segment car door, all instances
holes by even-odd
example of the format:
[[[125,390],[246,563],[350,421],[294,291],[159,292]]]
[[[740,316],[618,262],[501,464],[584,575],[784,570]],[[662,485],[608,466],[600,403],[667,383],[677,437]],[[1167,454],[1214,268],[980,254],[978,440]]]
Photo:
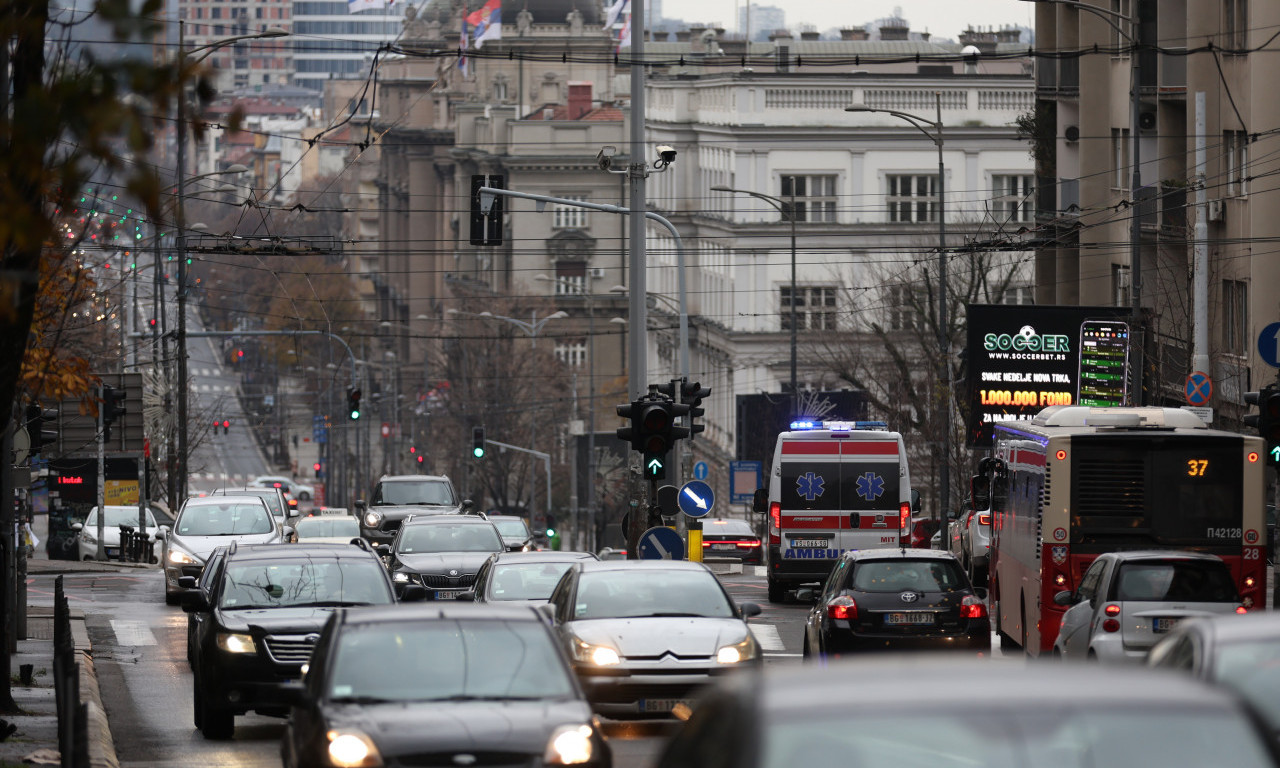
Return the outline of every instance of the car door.
[[[211,553],[197,585],[197,589],[205,599],[209,609],[204,611],[192,611],[187,614],[191,659],[193,664],[197,663],[212,622],[211,617],[218,598],[217,586],[221,579],[221,569],[227,551],[225,547],[218,547]]]
[[[840,593],[842,586],[847,580],[847,575],[851,566],[851,561],[846,558],[841,558],[828,577],[809,614],[808,622],[810,630],[808,635],[813,641],[811,652],[818,653],[827,636],[829,629],[829,620],[827,616],[826,606],[828,602]]]
[[[1101,557],[1094,561],[1084,575],[1075,596],[1075,602],[1064,614],[1059,632],[1059,639],[1064,655],[1069,658],[1084,658],[1087,653],[1096,612],[1097,598],[1110,559]]]

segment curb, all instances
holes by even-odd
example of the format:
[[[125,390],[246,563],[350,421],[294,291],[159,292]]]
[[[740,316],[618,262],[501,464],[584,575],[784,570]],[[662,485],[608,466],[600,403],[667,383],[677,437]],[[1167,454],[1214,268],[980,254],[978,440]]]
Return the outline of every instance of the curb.
[[[82,702],[87,704],[88,720],[88,748],[90,765],[96,768],[119,768],[120,764],[115,748],[106,713],[103,706],[92,657],[89,653],[81,652],[80,657],[80,690]]]

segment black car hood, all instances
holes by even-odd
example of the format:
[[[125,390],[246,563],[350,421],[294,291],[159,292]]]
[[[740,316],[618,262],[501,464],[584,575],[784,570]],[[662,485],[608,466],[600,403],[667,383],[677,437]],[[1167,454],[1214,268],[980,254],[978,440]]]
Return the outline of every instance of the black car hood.
[[[557,726],[591,723],[591,709],[585,701],[572,699],[553,701],[410,702],[401,704],[350,705],[330,705],[325,708],[328,729],[354,728],[362,731],[374,741],[385,761],[409,754],[487,752],[513,752],[542,757],[551,734]]]
[[[251,625],[262,628],[267,634],[303,634],[320,631],[333,611],[333,607],[284,607],[280,608],[246,609],[219,609],[221,621],[220,625],[229,631],[248,632]]]
[[[447,574],[454,569],[460,574],[475,574],[481,566],[493,553],[489,552],[449,552],[451,553],[396,554],[401,570],[419,573],[432,573]]]
[[[402,520],[410,514],[423,515],[456,514],[460,513],[460,506],[410,505],[375,505],[370,507],[368,511],[380,514],[383,520]]]

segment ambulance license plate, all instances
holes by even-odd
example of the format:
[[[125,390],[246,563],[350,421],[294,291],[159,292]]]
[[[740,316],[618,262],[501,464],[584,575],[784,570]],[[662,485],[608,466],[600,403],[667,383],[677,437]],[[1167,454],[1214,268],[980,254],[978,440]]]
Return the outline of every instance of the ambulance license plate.
[[[829,538],[794,538],[790,540],[792,548],[819,548],[824,549],[829,548]]]

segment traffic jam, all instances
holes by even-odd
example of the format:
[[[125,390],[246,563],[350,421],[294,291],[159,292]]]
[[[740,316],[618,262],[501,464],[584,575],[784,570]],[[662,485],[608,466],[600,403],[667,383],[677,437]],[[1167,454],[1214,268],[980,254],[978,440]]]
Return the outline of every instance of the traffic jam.
[[[1277,765],[1280,724],[1280,622],[1267,606],[1262,439],[1209,429],[1194,415],[1177,409],[1057,407],[995,428],[993,451],[976,465],[967,499],[927,538],[902,436],[878,422],[798,422],[780,435],[751,519],[712,516],[709,487],[696,485],[703,557],[686,560],[674,530],[650,529],[638,544],[639,557],[550,549],[523,518],[481,513],[442,476],[384,476],[354,511],[317,507],[300,513],[271,486],[188,499],[164,539],[165,600],[185,611],[195,727],[207,740],[230,740],[245,715],[265,715],[285,722],[279,750],[285,766],[506,765],[613,765],[638,727],[661,738],[655,765],[931,765]],[[767,653],[781,629],[796,653]]]

